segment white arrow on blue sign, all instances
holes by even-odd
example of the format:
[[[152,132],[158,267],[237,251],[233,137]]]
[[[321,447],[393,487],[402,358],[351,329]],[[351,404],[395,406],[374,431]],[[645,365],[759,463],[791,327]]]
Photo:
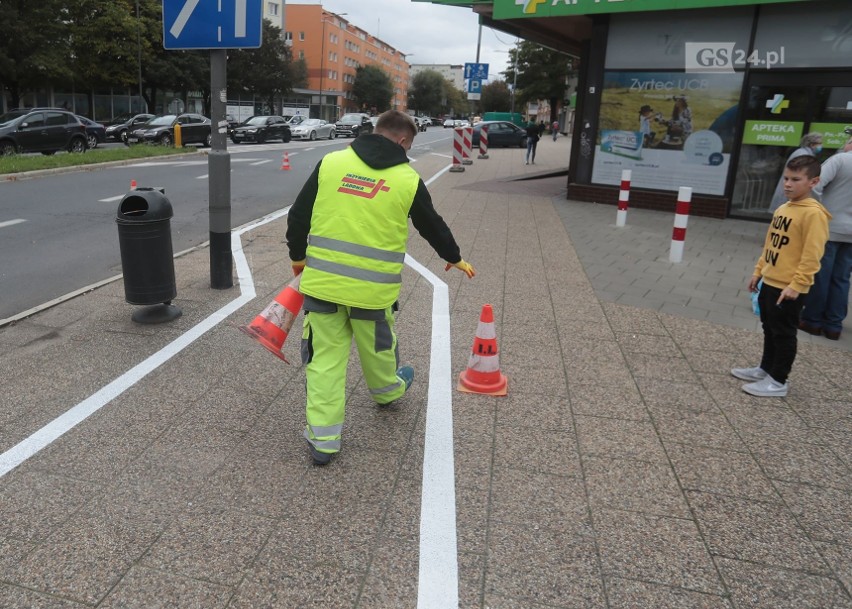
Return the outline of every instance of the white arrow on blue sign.
[[[465,63],[464,74],[465,79],[487,80],[489,64],[485,63]]]
[[[261,46],[262,38],[262,0],[163,0],[163,45],[166,50],[192,49],[257,48]]]

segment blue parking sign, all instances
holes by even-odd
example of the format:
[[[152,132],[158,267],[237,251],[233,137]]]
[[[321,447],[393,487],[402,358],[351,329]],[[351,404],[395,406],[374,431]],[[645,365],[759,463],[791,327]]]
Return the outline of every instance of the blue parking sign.
[[[209,0],[163,0],[163,45],[166,50],[240,48],[257,48],[261,46],[262,38],[262,0],[220,0],[216,2]]]

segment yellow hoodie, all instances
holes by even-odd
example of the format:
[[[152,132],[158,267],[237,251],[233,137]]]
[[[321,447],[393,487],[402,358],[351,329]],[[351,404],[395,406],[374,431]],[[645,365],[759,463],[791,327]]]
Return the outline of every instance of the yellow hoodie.
[[[799,201],[789,201],[779,207],[774,214],[766,236],[763,253],[755,265],[754,276],[762,276],[766,284],[781,289],[788,287],[800,293],[807,293],[813,283],[815,274],[819,271],[825,245],[829,234],[828,227],[831,215],[819,202],[812,198],[807,198]]]

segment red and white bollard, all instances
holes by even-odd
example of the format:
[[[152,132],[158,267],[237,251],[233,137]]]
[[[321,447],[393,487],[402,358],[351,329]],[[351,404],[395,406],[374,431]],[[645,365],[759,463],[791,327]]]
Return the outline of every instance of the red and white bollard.
[[[472,155],[472,135],[473,131],[472,127],[463,127],[463,157],[462,161],[463,165],[469,165],[473,164]]]
[[[462,166],[463,154],[463,132],[462,128],[453,128],[453,147],[452,166],[449,171],[452,172],[464,172],[465,168]]]
[[[482,125],[481,127],[479,143],[479,150],[480,152],[477,158],[480,159],[489,159],[488,150],[488,129],[487,125]]]
[[[669,259],[673,263],[679,263],[682,261],[687,224],[689,215],[692,192],[692,188],[688,187],[680,187],[677,200],[672,238]]]
[[[622,170],[622,172],[618,203],[618,207],[616,225],[618,227],[624,227],[626,223],[626,219],[629,199],[630,184],[632,172],[628,169]]]

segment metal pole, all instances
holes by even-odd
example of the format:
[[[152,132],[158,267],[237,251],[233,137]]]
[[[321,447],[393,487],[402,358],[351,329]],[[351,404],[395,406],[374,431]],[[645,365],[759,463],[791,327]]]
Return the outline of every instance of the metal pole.
[[[136,0],[137,33],[138,68],[138,82],[140,102],[144,107],[144,111],[147,112],[147,103],[144,99],[143,95],[142,74],[142,61],[141,38],[141,28],[140,11],[139,0]]]
[[[323,79],[324,75],[324,60],[325,54],[324,50],[325,44],[325,25],[326,21],[323,15],[322,24],[322,38],[321,47],[320,70],[320,89],[319,94],[320,114],[319,118],[324,119],[323,87],[324,83]]]
[[[211,288],[216,289],[226,289],[233,286],[233,265],[230,240],[231,220],[231,201],[230,155],[227,150],[226,134],[227,130],[226,111],[226,79],[227,49],[211,49],[210,54],[211,78],[211,150],[208,157],[209,193],[210,258]]]

